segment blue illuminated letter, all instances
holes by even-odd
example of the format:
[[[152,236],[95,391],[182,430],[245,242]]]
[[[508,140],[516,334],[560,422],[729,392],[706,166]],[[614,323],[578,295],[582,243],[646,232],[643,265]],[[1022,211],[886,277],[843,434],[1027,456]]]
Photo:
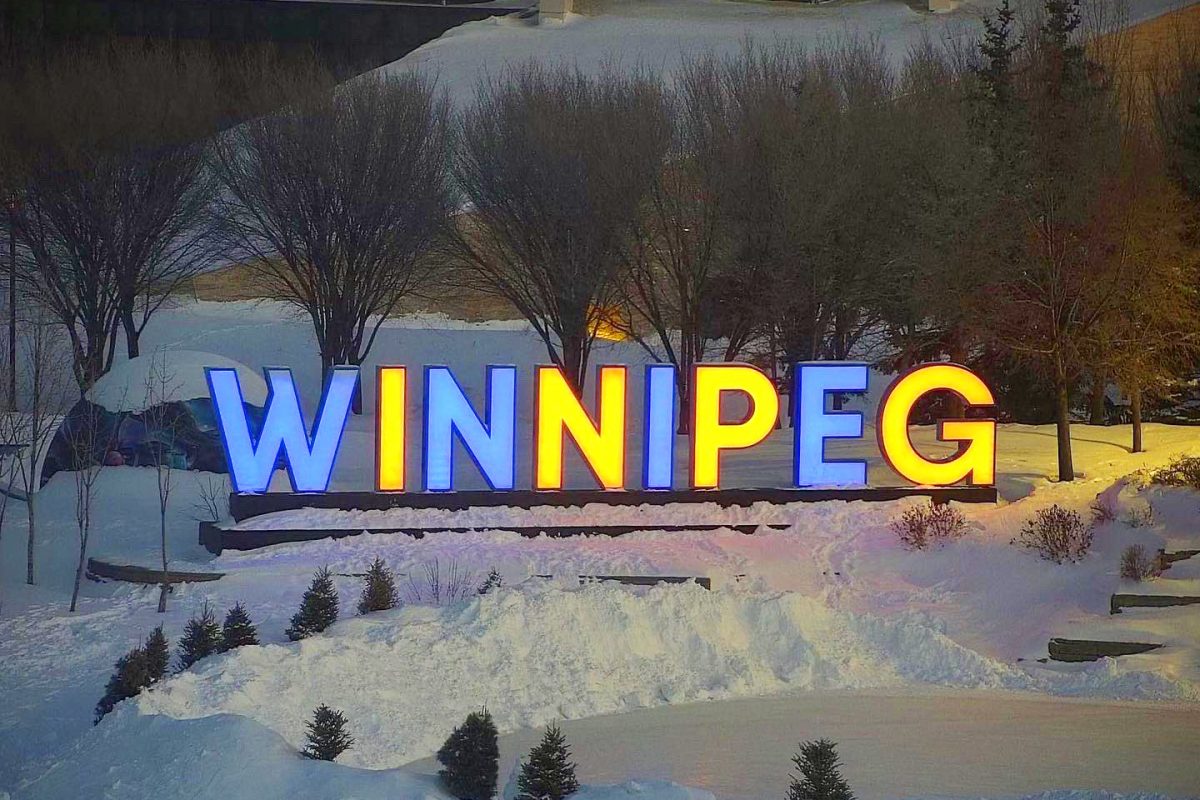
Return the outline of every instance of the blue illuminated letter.
[[[263,492],[267,490],[281,446],[285,452],[287,468],[293,491],[306,492],[321,492],[327,489],[358,378],[358,367],[336,367],[331,373],[322,398],[312,436],[308,435],[292,374],[289,369],[268,368],[264,370],[269,390],[263,422],[256,440],[251,435],[236,370],[225,368],[206,368],[206,375],[215,409],[234,489],[239,492]]]
[[[646,365],[644,378],[646,399],[643,424],[644,446],[643,471],[643,484],[645,489],[672,489],[676,421],[675,404],[675,390],[676,368],[669,364]]]
[[[425,367],[424,481],[426,491],[448,491],[454,488],[454,433],[458,437],[493,490],[511,490],[515,486],[516,367],[511,366],[493,366],[487,367],[487,424],[481,421],[450,370],[443,366]]]
[[[824,444],[827,439],[843,439],[860,438],[863,434],[863,418],[860,412],[825,412],[826,396],[832,393],[860,393],[866,391],[868,384],[868,368],[866,364],[817,362],[796,364],[794,369],[795,379],[793,400],[794,454],[794,478],[796,486],[833,485],[865,485],[867,474],[866,462],[858,460],[825,460]]]

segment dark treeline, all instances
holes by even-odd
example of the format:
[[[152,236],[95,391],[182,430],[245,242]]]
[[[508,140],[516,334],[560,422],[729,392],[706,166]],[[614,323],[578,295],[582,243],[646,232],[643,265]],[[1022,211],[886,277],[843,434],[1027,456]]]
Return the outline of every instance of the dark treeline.
[[[688,367],[702,359],[749,360],[787,386],[789,365],[803,360],[868,358],[889,371],[936,359],[964,363],[989,377],[1009,418],[1059,424],[1059,477],[1073,479],[1069,426],[1078,405],[1103,408],[1105,388],[1117,385],[1130,400],[1137,450],[1144,398],[1162,398],[1194,371],[1197,352],[1196,209],[1200,194],[1200,50],[1187,32],[1151,66],[1135,65],[1120,23],[1072,0],[1049,0],[1025,16],[999,5],[979,41],[953,46],[923,42],[897,64],[873,40],[848,38],[816,48],[748,43],[736,55],[687,58],[670,80],[643,68],[587,74],[569,66],[517,65],[480,82],[473,104],[455,110],[432,80],[417,75],[366,75],[339,86],[317,62],[244,58],[236,98],[204,52],[141,46],[89,48],[28,67],[0,85],[0,137],[0,178],[24,317],[66,337],[78,389],[87,390],[118,353],[138,355],[140,333],[165,300],[200,271],[235,261],[254,271],[262,294],[296,305],[312,321],[323,367],[359,363],[368,356],[380,322],[410,296],[468,291],[503,299],[527,319],[574,385],[583,389],[597,332],[615,324],[659,359],[678,365],[680,403],[689,402]],[[954,398],[941,398],[922,414],[958,413]],[[229,126],[231,102],[251,121]]]

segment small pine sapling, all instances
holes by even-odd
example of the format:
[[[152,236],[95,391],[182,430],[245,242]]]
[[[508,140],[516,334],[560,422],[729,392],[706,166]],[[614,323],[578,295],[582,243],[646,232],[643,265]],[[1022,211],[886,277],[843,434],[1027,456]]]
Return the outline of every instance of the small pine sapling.
[[[258,644],[257,631],[242,603],[238,602],[228,611],[222,627],[222,639],[221,648],[223,652],[235,649],[239,647]]]
[[[485,595],[493,590],[501,588],[504,579],[497,569],[492,567],[477,591],[479,595]]]
[[[498,778],[498,752],[497,730],[489,712],[485,709],[480,712],[471,712],[461,726],[457,727],[437,753],[437,759],[442,766],[439,775],[448,792],[461,800],[490,800],[495,795]]]
[[[575,772],[576,765],[570,760],[570,750],[560,729],[555,725],[550,725],[547,729],[541,742],[530,752],[528,760],[522,764],[518,778],[518,789],[517,800],[563,800],[577,791],[579,787]]]
[[[788,800],[854,800],[854,795],[840,773],[841,764],[836,751],[836,744],[826,738],[802,743],[798,754],[794,756],[793,761],[800,774],[793,775],[788,794]]]
[[[346,730],[347,721],[342,713],[322,704],[314,712],[313,720],[307,724],[307,741],[302,753],[307,758],[326,761],[333,761],[353,744],[353,738]]]
[[[152,683],[163,679],[166,675],[170,660],[169,643],[160,624],[151,633],[146,640],[143,649],[146,659],[148,672]]]
[[[115,662],[114,671],[106,686],[104,695],[95,707],[95,725],[121,701],[135,696],[152,682],[147,656],[143,648],[135,648]]]
[[[188,621],[179,644],[177,656],[181,670],[187,669],[201,659],[220,652],[222,641],[221,629],[216,621],[212,610],[206,602],[199,617],[194,617]]]
[[[361,596],[357,608],[360,615],[394,608],[397,604],[397,594],[393,575],[381,558],[376,557],[370,566],[366,574]]]
[[[304,593],[299,611],[291,618],[291,625],[285,630],[290,641],[297,641],[323,631],[337,620],[339,607],[338,595],[328,567],[321,567],[315,574],[309,589]]]

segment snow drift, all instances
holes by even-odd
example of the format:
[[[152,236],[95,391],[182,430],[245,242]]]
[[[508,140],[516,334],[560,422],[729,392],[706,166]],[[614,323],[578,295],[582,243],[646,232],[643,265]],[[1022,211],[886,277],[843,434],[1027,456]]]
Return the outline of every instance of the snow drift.
[[[328,633],[296,644],[250,647],[208,660],[134,700],[141,712],[187,719],[232,712],[266,725],[295,747],[303,742],[305,722],[317,702],[341,709],[353,723],[359,743],[342,757],[348,765],[376,768],[395,767],[432,754],[467,713],[486,705],[502,731],[641,707],[700,700],[816,689],[861,689],[919,684],[1096,695],[1174,697],[1183,689],[1146,673],[1125,674],[1107,665],[1071,673],[1031,672],[995,661],[954,643],[923,617],[908,614],[886,618],[832,610],[816,599],[796,594],[709,592],[697,586],[657,587],[641,595],[609,584],[571,591],[551,586],[496,592],[450,608],[409,608],[339,623]]]

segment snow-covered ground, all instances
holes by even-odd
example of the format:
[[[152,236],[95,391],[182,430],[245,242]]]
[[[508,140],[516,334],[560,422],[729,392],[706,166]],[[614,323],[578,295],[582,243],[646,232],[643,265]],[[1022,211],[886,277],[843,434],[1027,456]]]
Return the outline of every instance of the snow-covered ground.
[[[784,698],[807,720],[812,706],[837,691],[852,698],[924,696],[930,689],[955,691],[898,715],[887,737],[873,737],[869,712],[856,730],[851,707],[870,709],[870,700],[849,700],[843,726],[772,727],[781,752],[828,727],[847,743],[847,753],[883,762],[860,775],[864,796],[999,794],[1082,787],[1180,795],[1200,783],[1195,759],[1168,759],[1152,770],[1099,771],[1093,784],[1066,772],[1056,779],[1052,759],[1001,792],[994,780],[1006,752],[971,751],[932,761],[928,781],[889,786],[884,744],[939,724],[968,733],[967,720],[947,719],[960,698],[981,697],[1029,746],[1074,762],[1107,764],[1138,724],[1165,740],[1195,744],[1200,729],[1200,616],[1193,608],[1108,614],[1108,596],[1123,587],[1116,570],[1121,547],[1135,541],[1149,548],[1200,548],[1199,495],[1123,479],[1183,452],[1200,452],[1200,428],[1148,425],[1146,454],[1131,455],[1127,428],[1075,427],[1078,480],[1070,485],[1052,482],[1054,439],[1050,428],[1003,425],[999,435],[999,479],[1005,503],[963,507],[971,528],[963,539],[929,553],[902,550],[888,524],[907,503],[819,503],[742,510],[690,509],[690,522],[786,524],[752,534],[654,531],[652,526],[686,520],[678,508],[472,511],[460,519],[492,529],[414,539],[372,534],[212,557],[198,547],[195,504],[212,475],[182,474],[169,515],[172,565],[227,573],[219,582],[180,587],[164,617],[154,613],[156,591],[107,582],[86,584],[79,614],[66,614],[74,550],[71,481],[56,475],[43,491],[37,587],[22,584],[25,520],[20,506],[10,506],[0,544],[0,788],[18,797],[148,796],[148,771],[175,774],[177,788],[155,796],[288,797],[294,787],[312,787],[315,796],[442,797],[430,779],[399,768],[430,755],[467,711],[487,704],[504,731],[645,708],[630,732],[660,730],[654,708],[753,696]],[[166,310],[147,331],[145,347],[211,351],[258,369],[265,365],[292,365],[309,408],[315,405],[319,374],[308,325],[272,305],[197,303]],[[161,621],[175,640],[188,617],[208,601],[220,612],[243,601],[259,627],[264,645],[209,659],[124,706],[95,729],[90,716],[114,661]],[[433,317],[399,319],[387,323],[372,355],[379,363],[449,363],[472,394],[479,392],[484,363],[501,362],[527,367],[544,359],[539,343],[521,324],[461,325]],[[727,797],[775,796],[789,764],[739,772],[749,777],[739,788],[679,759],[679,739],[662,735],[660,749],[631,760],[621,748],[623,717],[580,730],[587,752],[600,754],[581,768],[587,782],[670,779]],[[157,504],[152,470],[111,467],[102,474],[92,554],[151,565],[157,555]],[[1037,509],[1056,502],[1085,513],[1098,493],[1111,498],[1119,519],[1099,528],[1093,553],[1080,564],[1057,566],[1011,545],[1018,526]],[[323,636],[288,644],[282,633],[314,569],[326,563],[337,575],[344,619]],[[314,765],[298,760],[303,724],[320,701],[345,710],[359,743],[335,765]],[[1156,653],[1082,665],[1040,664],[1050,636],[1108,636],[1166,642]],[[561,521],[610,522],[627,514],[650,530],[618,538],[524,539],[503,529],[544,515]],[[354,576],[380,555],[399,573],[405,608],[364,619],[352,618],[360,578]],[[789,431],[728,462],[727,475],[740,485],[783,484],[788,477]],[[477,581],[493,566],[504,575],[505,589],[456,604],[433,606],[423,576],[435,562],[445,575],[453,565]],[[610,584],[580,586],[577,575],[703,575],[712,578],[713,591],[691,586],[631,590]],[[342,486],[366,487],[373,423],[369,413],[352,425],[363,446],[348,448],[337,479]],[[1190,561],[1136,590],[1174,594],[1195,591],[1200,578]],[[1053,708],[1076,715],[1091,749],[1069,750],[1047,720]],[[729,738],[703,740],[728,754],[755,724],[731,708]],[[632,344],[603,343],[595,362],[641,363],[643,356]],[[616,796],[683,797],[684,788],[665,784],[604,790]],[[701,728],[719,719],[724,702],[693,707]],[[516,758],[528,739],[507,740],[506,753]],[[876,751],[856,751],[855,741],[880,739]],[[255,780],[242,779],[248,763],[258,765]]]

